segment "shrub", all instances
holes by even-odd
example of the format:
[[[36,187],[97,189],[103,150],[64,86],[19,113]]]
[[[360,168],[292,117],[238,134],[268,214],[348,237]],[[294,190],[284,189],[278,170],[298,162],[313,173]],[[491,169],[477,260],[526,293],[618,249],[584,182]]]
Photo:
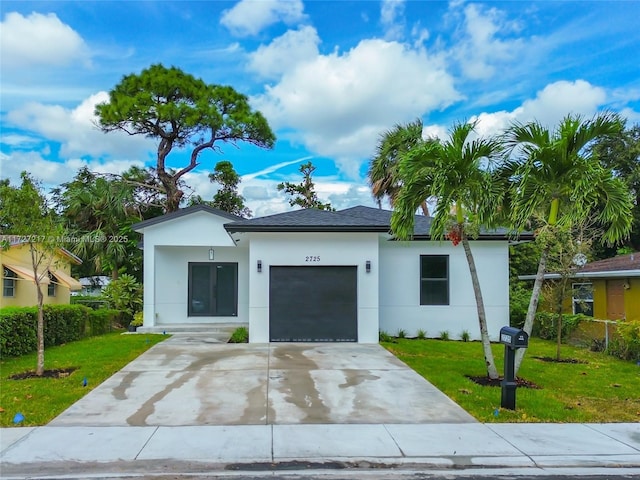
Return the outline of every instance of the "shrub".
[[[143,325],[143,312],[139,311],[134,314],[133,319],[130,324],[132,326],[138,327]]]
[[[460,335],[460,339],[464,342],[469,342],[470,340],[470,332],[467,330],[463,330]]]
[[[425,330],[421,329],[420,328],[417,332],[417,334],[416,338],[422,340],[426,339],[427,333]]]
[[[243,326],[244,327],[239,327],[235,329],[231,336],[228,343],[247,343],[249,339],[249,332],[247,328]]]
[[[89,336],[110,332],[112,321],[120,312],[113,310],[93,310],[81,305],[44,305],[44,341],[45,347],[62,344]],[[37,351],[37,319],[38,311],[37,307],[10,307],[0,309],[0,356],[18,356]]]
[[[399,329],[397,332],[397,338],[402,338],[400,339],[406,338],[407,332],[403,329]]]
[[[439,337],[440,339],[446,341],[450,340],[450,336],[449,331],[445,330],[440,332]]]
[[[537,312],[532,332],[532,335],[540,338],[549,340],[557,338],[557,314],[548,312]],[[582,320],[586,318],[583,314],[562,314],[562,340],[566,339],[577,327]]]
[[[382,329],[379,333],[379,341],[382,342],[391,342],[394,340],[393,339],[390,334],[383,330]]]
[[[142,285],[132,276],[125,273],[115,280],[111,281],[103,290],[103,298],[107,301],[110,308],[116,309],[122,312],[122,323],[126,328],[132,320],[134,313],[140,310],[143,304],[143,292]]]
[[[70,297],[70,302],[72,305],[76,304],[83,305],[95,310],[107,307],[107,301],[100,296],[82,295],[75,295]]]
[[[608,353],[624,360],[632,360],[636,361],[640,360],[640,320],[633,320],[619,321],[617,325],[617,332],[620,338],[615,338],[609,342]]]

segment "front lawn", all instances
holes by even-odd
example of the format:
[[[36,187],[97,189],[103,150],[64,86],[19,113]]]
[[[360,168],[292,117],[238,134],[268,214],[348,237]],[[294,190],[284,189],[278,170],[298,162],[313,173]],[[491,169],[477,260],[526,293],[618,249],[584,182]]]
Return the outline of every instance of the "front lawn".
[[[563,345],[562,356],[586,363],[559,363],[544,361],[533,357],[555,357],[555,343],[538,339],[531,339],[529,348],[518,376],[537,385],[540,389],[526,388],[517,388],[517,411],[500,409],[501,388],[480,386],[465,376],[486,376],[481,342],[397,339],[397,343],[383,342],[383,346],[450,397],[481,422],[640,422],[640,366],[604,354]],[[504,346],[496,343],[493,349],[499,372],[503,374]]]
[[[71,374],[57,378],[29,378],[15,381],[9,377],[36,369],[36,353],[14,358],[4,358],[0,360],[0,427],[15,426],[13,420],[17,413],[21,413],[25,420],[17,426],[44,425],[94,388],[152,346],[169,337],[161,335],[123,335],[119,333],[112,333],[80,340],[59,346],[47,348],[45,352],[45,370],[56,370],[75,369]],[[86,377],[87,386],[82,385]]]

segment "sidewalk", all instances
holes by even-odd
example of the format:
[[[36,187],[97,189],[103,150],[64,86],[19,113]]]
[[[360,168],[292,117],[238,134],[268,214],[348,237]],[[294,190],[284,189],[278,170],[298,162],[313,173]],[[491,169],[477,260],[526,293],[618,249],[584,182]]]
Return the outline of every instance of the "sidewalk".
[[[45,427],[0,429],[2,478],[19,478],[27,476],[105,472],[134,473],[175,473],[220,470],[268,471],[283,466],[299,464],[301,469],[328,466],[340,468],[391,468],[452,469],[493,468],[570,468],[625,467],[625,473],[640,474],[640,423],[634,424],[378,424],[195,426],[153,427]]]

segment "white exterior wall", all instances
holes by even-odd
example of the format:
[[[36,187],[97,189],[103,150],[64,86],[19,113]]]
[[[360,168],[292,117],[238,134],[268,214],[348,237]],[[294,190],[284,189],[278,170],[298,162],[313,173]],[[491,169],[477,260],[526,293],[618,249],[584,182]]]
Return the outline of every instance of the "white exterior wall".
[[[210,247],[166,247],[156,246],[156,276],[155,303],[156,307],[155,324],[214,323],[248,322],[249,291],[248,284],[248,250],[235,247],[214,247],[214,262],[238,262],[238,315],[233,317],[213,316],[188,316],[188,262],[209,262],[208,252]]]
[[[269,266],[357,266],[358,318],[358,343],[378,343],[378,235],[374,233],[250,233],[249,284],[250,295],[249,306],[250,338],[251,343],[269,343]],[[372,262],[371,273],[366,274],[365,267],[367,259]],[[262,273],[257,272],[257,260],[262,260]],[[308,261],[308,257],[319,257],[320,261]]]
[[[462,331],[467,329],[472,339],[480,339],[476,304],[467,261],[462,245],[455,247],[448,241],[383,242],[380,247],[380,329],[393,335],[403,328],[409,336],[415,336],[419,329],[424,329],[429,337],[438,337],[442,331],[448,331],[451,338],[459,338]],[[482,291],[490,337],[497,340],[500,328],[509,324],[508,245],[507,241],[472,241],[471,245]],[[450,305],[420,306],[420,254],[449,255]]]
[[[224,323],[248,321],[248,249],[246,245],[237,247],[222,225],[230,220],[205,212],[195,213],[144,228],[144,326],[148,327],[166,324],[197,323]],[[209,262],[209,248],[214,248],[214,262],[238,262],[238,317],[188,317],[188,262]]]

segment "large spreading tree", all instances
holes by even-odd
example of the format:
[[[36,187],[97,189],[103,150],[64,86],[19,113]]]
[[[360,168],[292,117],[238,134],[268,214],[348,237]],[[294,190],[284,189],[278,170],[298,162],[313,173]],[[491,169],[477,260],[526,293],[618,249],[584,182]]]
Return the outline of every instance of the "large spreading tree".
[[[577,115],[567,115],[553,131],[537,122],[512,125],[506,132],[503,139],[511,156],[505,167],[513,182],[511,201],[512,222],[517,229],[526,229],[537,225],[539,233],[560,226],[566,228],[578,226],[595,217],[595,221],[603,227],[602,242],[613,244],[628,237],[631,227],[631,213],[633,205],[628,187],[597,159],[589,147],[595,140],[620,134],[623,125],[618,115],[605,112],[587,120]],[[535,281],[523,329],[531,334],[552,243],[543,243]],[[516,373],[520,365],[526,349],[519,349],[516,358]]]
[[[109,101],[95,107],[100,127],[104,132],[123,131],[130,135],[142,135],[158,141],[155,172],[166,194],[165,211],[170,212],[177,210],[184,194],[179,187],[180,178],[198,166],[201,154],[206,150],[219,152],[221,143],[247,142],[262,148],[273,148],[275,137],[263,115],[250,107],[247,97],[228,86],[209,84],[175,67],[168,68],[158,64],[145,69],[139,74],[129,74],[109,93]],[[176,149],[188,149],[190,153],[185,165],[172,171],[167,165],[168,157]]]
[[[426,197],[438,198],[430,233],[435,240],[447,237],[456,245],[462,243],[468,264],[475,297],[480,331],[488,377],[495,379],[499,378],[491,347],[482,292],[469,239],[477,236],[480,227],[493,224],[496,220],[503,195],[498,178],[492,174],[489,164],[500,151],[500,144],[492,139],[469,139],[475,127],[475,123],[460,123],[454,125],[445,141],[434,139],[421,143],[402,153],[399,158],[398,171],[401,182],[401,187],[396,198],[391,223],[393,234],[401,240],[410,239],[413,234],[415,213]]]

